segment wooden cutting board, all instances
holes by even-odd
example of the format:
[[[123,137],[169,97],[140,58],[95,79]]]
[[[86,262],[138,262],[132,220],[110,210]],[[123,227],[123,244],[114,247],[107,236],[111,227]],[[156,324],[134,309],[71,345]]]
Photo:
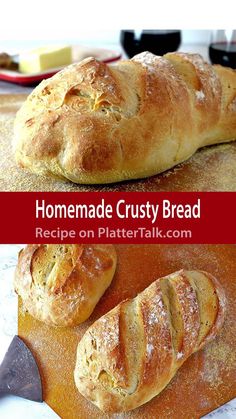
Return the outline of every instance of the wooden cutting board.
[[[77,344],[88,327],[97,319],[124,299],[135,296],[157,278],[183,268],[188,269],[202,269],[208,271],[219,278],[225,290],[227,299],[227,314],[224,326],[219,336],[204,349],[191,356],[178,372],[166,389],[159,395],[143,406],[129,413],[120,415],[113,415],[112,418],[160,419],[195,419],[213,410],[236,396],[236,246],[230,245],[121,245],[117,247],[118,259],[118,267],[112,284],[100,301],[90,319],[82,325],[75,328],[53,328],[45,325],[35,320],[29,315],[24,315],[20,305],[19,312],[19,335],[30,347],[38,362],[43,381],[44,399],[62,419],[100,419],[110,417],[103,414],[89,402],[84,399],[76,389],[73,379]]]
[[[75,192],[80,191],[135,191],[236,191],[236,142],[208,147],[200,150],[189,160],[162,174],[142,180],[125,182],[106,186],[84,186],[40,176],[34,175],[17,167],[15,163],[11,145],[13,133],[13,122],[16,112],[27,97],[23,95],[2,95],[0,98],[0,191],[71,191]]]

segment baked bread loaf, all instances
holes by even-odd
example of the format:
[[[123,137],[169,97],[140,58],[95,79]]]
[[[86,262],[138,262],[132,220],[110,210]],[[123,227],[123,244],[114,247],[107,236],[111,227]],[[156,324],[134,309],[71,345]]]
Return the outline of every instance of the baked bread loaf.
[[[223,323],[225,307],[225,299],[223,290],[215,278],[211,275],[202,271],[186,271],[182,270],[154,282],[134,299],[124,301],[94,323],[87,331],[78,345],[76,365],[74,375],[76,385],[81,394],[105,412],[112,413],[124,412],[135,408],[147,402],[162,391],[166,387],[177,371],[190,355],[197,351],[214,338],[219,331]]]
[[[20,252],[14,282],[15,290],[22,300],[24,309],[37,319],[54,326],[75,326],[86,320],[90,316],[99,300],[112,281],[116,266],[116,251],[112,245],[78,245],[80,244],[68,245],[59,244],[57,245],[28,245]]]
[[[187,159],[199,148],[207,145],[230,141],[236,139],[236,71],[220,66],[212,66],[204,62],[201,56],[195,54],[171,53],[161,57],[145,52],[127,61],[122,61],[111,67],[92,58],[86,59],[80,63],[71,65],[51,78],[42,82],[30,95],[16,116],[15,125],[14,144],[15,156],[18,164],[38,174],[55,176],[83,184],[103,184],[151,176],[164,171]]]

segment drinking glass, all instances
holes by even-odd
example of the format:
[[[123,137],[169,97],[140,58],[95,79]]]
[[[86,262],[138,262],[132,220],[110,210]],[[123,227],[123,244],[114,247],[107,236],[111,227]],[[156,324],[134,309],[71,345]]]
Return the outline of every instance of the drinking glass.
[[[209,49],[209,55],[210,59],[213,64],[220,64],[224,66],[230,67],[236,69],[236,30],[216,30],[212,31],[210,44]]]
[[[163,55],[168,52],[172,52],[177,50],[180,45],[181,41],[181,30],[122,30],[120,34],[120,41],[122,46],[128,57],[132,57],[135,55],[144,51],[148,51],[153,53],[157,55]]]

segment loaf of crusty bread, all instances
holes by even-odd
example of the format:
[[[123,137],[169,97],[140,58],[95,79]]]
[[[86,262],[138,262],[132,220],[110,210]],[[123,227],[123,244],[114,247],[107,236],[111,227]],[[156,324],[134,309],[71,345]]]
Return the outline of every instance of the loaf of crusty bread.
[[[86,320],[90,315],[101,297],[112,281],[116,266],[116,253],[113,245],[81,245],[77,244],[71,245],[57,244],[59,245],[28,245],[20,252],[16,271],[14,284],[17,294],[21,297],[24,309],[36,318],[50,325],[59,326],[74,326]]]
[[[30,95],[18,113],[15,122],[14,147],[17,163],[38,174],[51,175],[83,184],[109,183],[150,176],[164,171],[187,159],[199,148],[207,145],[230,141],[236,139],[236,72],[232,69],[206,64],[199,54],[169,53],[162,57],[146,52],[140,54],[129,60],[120,62],[113,66],[109,66],[92,58],[86,59],[80,63],[69,66],[51,78],[42,82]]]
[[[147,402],[162,391],[166,387],[177,371],[190,355],[197,351],[214,338],[219,331],[223,323],[225,307],[225,299],[223,290],[215,278],[211,275],[202,271],[186,271],[182,270],[154,282],[134,299],[124,301],[94,323],[87,331],[78,345],[76,365],[74,375],[76,385],[81,394],[105,412],[113,413],[131,410]]]

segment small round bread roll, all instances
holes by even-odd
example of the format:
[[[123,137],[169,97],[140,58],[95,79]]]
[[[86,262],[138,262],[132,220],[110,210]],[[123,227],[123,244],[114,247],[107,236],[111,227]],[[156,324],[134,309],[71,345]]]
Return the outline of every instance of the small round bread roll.
[[[75,326],[83,322],[90,316],[99,300],[111,282],[116,268],[116,251],[112,245],[91,245],[69,244],[45,245],[27,245],[24,249],[20,251],[16,271],[14,284],[15,290],[22,300],[24,309],[29,312],[32,316],[50,325],[57,326]]]

